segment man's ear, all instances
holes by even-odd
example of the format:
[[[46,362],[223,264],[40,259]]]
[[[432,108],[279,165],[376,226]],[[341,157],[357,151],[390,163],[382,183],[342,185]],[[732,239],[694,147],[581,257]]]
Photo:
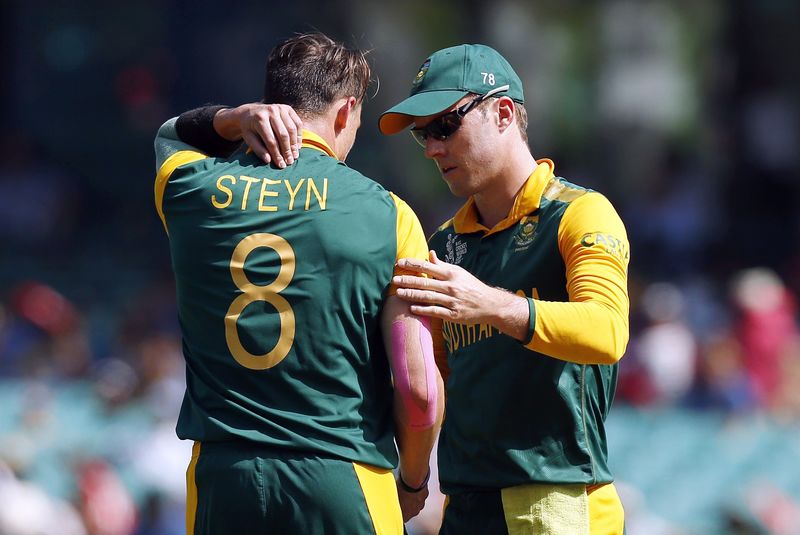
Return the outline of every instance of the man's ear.
[[[501,133],[504,131],[513,124],[515,117],[515,103],[511,98],[503,96],[497,99],[498,125]]]
[[[356,106],[357,102],[355,97],[351,96],[340,101],[341,103],[337,111],[334,125],[337,133],[347,127],[348,122],[351,118],[351,113]]]

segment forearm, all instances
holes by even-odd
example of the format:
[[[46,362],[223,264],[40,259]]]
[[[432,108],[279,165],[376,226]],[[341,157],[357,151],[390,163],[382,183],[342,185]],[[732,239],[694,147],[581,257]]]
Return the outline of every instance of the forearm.
[[[428,472],[430,454],[441,424],[444,397],[442,380],[434,359],[431,333],[427,322],[409,313],[408,304],[393,295],[387,299],[382,316],[382,326],[385,344],[392,372],[394,385],[394,416],[397,442],[400,454],[400,471],[406,484],[414,487],[422,484]]]
[[[500,288],[490,288],[489,297],[486,301],[486,320],[478,323],[488,323],[503,333],[524,343],[529,333],[529,305],[525,298]]]
[[[242,135],[235,114],[231,113],[232,109],[218,105],[200,107],[186,112],[179,116],[175,124],[176,131],[180,140],[212,156],[228,156],[239,146]]]
[[[228,108],[222,107],[213,115],[213,126],[216,133],[220,136],[229,141],[241,141],[243,136],[242,127],[242,108]]]
[[[404,410],[403,404],[396,399],[395,404],[396,438],[400,456],[399,472],[402,479],[408,486],[416,488],[422,485],[428,475],[430,466],[430,457],[441,426],[444,410],[444,403],[437,403],[435,419],[431,427],[424,429],[413,428],[407,424],[407,415],[403,414]],[[444,400],[444,389],[442,380],[437,372],[436,386],[438,399]]]

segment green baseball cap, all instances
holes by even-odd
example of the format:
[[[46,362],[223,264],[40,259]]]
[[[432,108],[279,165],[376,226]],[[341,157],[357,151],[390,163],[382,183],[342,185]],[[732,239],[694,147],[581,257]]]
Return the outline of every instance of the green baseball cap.
[[[424,61],[413,81],[410,96],[382,114],[379,120],[379,128],[382,133],[388,135],[398,133],[410,125],[415,117],[422,117],[437,114],[449,108],[469,93],[482,95],[498,87],[509,85],[508,89],[496,96],[505,95],[520,103],[524,103],[524,95],[521,81],[507,60],[491,47],[477,44],[464,44],[437,51]]]

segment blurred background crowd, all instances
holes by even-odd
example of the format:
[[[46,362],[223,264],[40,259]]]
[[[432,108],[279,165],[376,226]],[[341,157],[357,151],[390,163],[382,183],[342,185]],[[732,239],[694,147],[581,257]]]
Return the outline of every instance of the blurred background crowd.
[[[183,533],[184,477],[191,446],[176,439],[174,426],[183,390],[183,366],[166,237],[153,207],[153,136],[163,120],[206,102],[237,104],[260,99],[266,54],[278,40],[314,28],[371,51],[377,91],[366,104],[360,136],[347,163],[383,183],[410,203],[430,233],[459,207],[411,138],[382,138],[375,129],[378,114],[406,94],[421,61],[435,49],[465,42],[482,42],[497,48],[510,60],[524,81],[533,156],[553,158],[559,175],[605,193],[620,211],[631,238],[631,342],[620,366],[620,383],[608,427],[611,464],[626,508],[629,534],[800,533],[800,364],[797,298],[800,293],[800,61],[800,3],[790,0],[496,0],[373,2],[358,0],[292,2],[248,1],[225,4],[207,1],[69,2],[0,2],[0,53],[4,74],[0,90],[0,396],[0,535],[170,535]],[[441,497],[434,490],[429,508],[410,528],[411,533],[435,532]]]

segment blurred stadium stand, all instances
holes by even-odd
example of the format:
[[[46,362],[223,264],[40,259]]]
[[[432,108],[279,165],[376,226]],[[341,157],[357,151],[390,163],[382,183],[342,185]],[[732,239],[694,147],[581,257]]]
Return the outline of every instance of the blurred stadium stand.
[[[183,389],[182,360],[166,239],[152,205],[153,134],[164,119],[209,101],[233,104],[259,99],[266,53],[279,38],[316,28],[369,49],[381,88],[365,107],[362,132],[348,163],[385,183],[413,206],[430,232],[459,206],[412,141],[374,135],[377,114],[404,95],[421,59],[431,50],[463,42],[484,42],[499,48],[514,64],[525,82],[533,155],[554,158],[559,175],[604,192],[620,210],[631,237],[631,342],[620,368],[620,384],[608,428],[611,461],[627,511],[628,535],[800,534],[800,335],[796,302],[800,288],[800,65],[790,51],[800,49],[800,3],[790,0],[608,0],[601,2],[495,0],[379,2],[352,0],[281,3],[244,0],[231,9],[213,1],[154,0],[125,2],[0,2],[0,63],[5,66],[0,92],[0,380],[0,535],[175,535],[183,532],[184,473],[191,447],[175,438],[174,425]],[[440,497],[434,494],[422,518],[409,526],[412,533],[435,533]]]

